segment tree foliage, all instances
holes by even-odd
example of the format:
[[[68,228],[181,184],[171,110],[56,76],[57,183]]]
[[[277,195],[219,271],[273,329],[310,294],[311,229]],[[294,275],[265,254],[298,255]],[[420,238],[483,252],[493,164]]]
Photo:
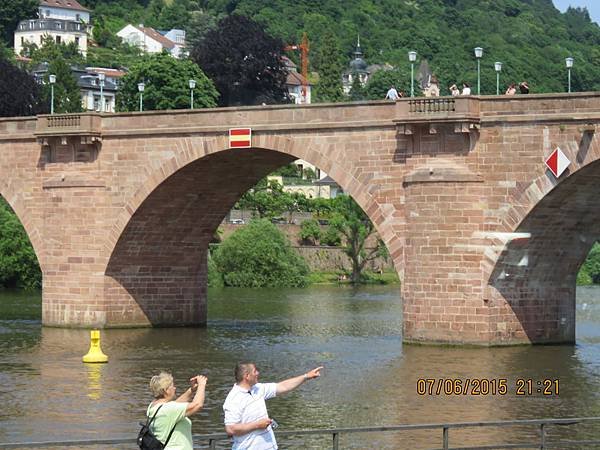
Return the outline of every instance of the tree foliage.
[[[580,270],[580,277],[583,279],[589,279],[590,283],[580,283],[583,284],[600,284],[600,243],[596,242],[593,246]]]
[[[344,236],[344,240],[342,248],[351,261],[351,280],[354,284],[360,282],[362,272],[368,262],[380,256],[387,258],[388,253],[384,243],[378,238],[378,244],[375,248],[367,250],[365,244],[368,237],[375,232],[374,225],[357,203],[350,196],[340,195],[333,200],[333,213],[331,219],[331,227]]]
[[[48,101],[44,95],[41,87],[29,73],[15,66],[7,60],[0,58],[0,117],[27,116],[46,113],[49,111]]]
[[[408,50],[417,50],[419,60],[427,59],[431,69],[439,78],[442,94],[448,94],[447,88],[450,84],[464,80],[476,85],[477,67],[472,48],[479,46],[485,49],[481,62],[482,94],[495,94],[495,80],[494,61],[503,61],[501,81],[503,86],[526,79],[534,92],[566,92],[567,77],[564,58],[570,55],[575,59],[572,83],[573,91],[600,90],[600,79],[597,75],[600,58],[600,26],[591,22],[586,9],[572,8],[561,14],[549,0],[426,0],[412,1],[382,0],[352,0],[344,2],[332,0],[298,2],[287,0],[238,0],[234,2],[223,0],[210,0],[204,3],[210,13],[232,12],[246,15],[261,22],[269,33],[288,42],[298,42],[303,31],[307,31],[314,55],[323,44],[325,30],[331,31],[337,38],[346,65],[349,61],[359,32],[366,60],[371,64],[388,63],[397,68],[409,68],[407,54]],[[312,58],[312,70],[323,71],[321,57]]]
[[[315,219],[304,220],[301,224],[300,237],[304,243],[311,245],[316,245],[321,237],[321,230],[318,221]]]
[[[191,53],[191,57],[214,82],[221,95],[219,102],[220,106],[239,105],[247,105],[283,103],[289,101],[285,85],[287,73],[282,57],[283,42],[268,35],[261,25],[243,16],[233,15],[226,17],[220,21],[217,28],[209,31]]]
[[[302,258],[292,248],[286,237],[280,232],[278,228],[267,220],[257,220],[238,230],[223,242],[216,251],[214,255],[214,262],[222,276],[226,286],[246,287],[298,287],[305,286],[307,282],[308,267]]]
[[[215,107],[218,94],[212,82],[192,61],[175,59],[165,53],[148,55],[138,61],[123,78],[116,99],[118,111],[134,111],[139,109],[139,100],[138,83],[145,82],[145,89],[143,93],[143,106],[145,110],[186,109],[190,107],[190,90],[188,82],[191,78],[197,82],[194,91],[194,108]]]
[[[342,54],[336,37],[330,30],[323,35],[322,44],[318,52],[320,67],[319,76],[319,80],[315,88],[315,99],[319,102],[335,102],[342,101],[344,97],[341,84],[341,79],[343,70],[342,59],[341,61]]]
[[[4,199],[0,198],[0,286],[5,287],[15,287],[29,289],[40,288],[42,276],[37,259],[32,246],[25,231],[18,218]]]
[[[13,36],[18,24],[22,20],[37,17],[37,12],[39,5],[39,0],[4,0],[0,2],[0,40],[11,47],[13,43]]]

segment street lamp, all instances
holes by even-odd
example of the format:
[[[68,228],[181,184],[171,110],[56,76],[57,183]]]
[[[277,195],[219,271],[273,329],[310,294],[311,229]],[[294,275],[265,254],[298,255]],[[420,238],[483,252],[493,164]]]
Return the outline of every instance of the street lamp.
[[[104,112],[104,97],[103,90],[105,82],[105,73],[101,72],[98,75],[100,90],[100,112]]]
[[[414,63],[416,60],[417,56],[417,52],[415,51],[409,51],[408,54],[409,60],[411,64],[411,97],[414,97]]]
[[[54,114],[54,85],[56,81],[56,75],[49,75],[49,81],[51,89],[51,105],[50,114]]]
[[[196,85],[196,81],[192,79],[189,80],[190,96],[190,109],[194,109],[194,89]]]
[[[483,48],[479,47],[474,48],[474,53],[477,60],[477,94],[480,95],[480,60],[483,54]]]
[[[145,86],[144,82],[140,82],[137,86],[140,94],[139,105],[139,111],[142,112],[143,110],[143,94],[145,87]]]
[[[566,65],[568,72],[568,91],[570,94],[571,90],[571,69],[573,66],[574,59],[571,57],[567,57],[565,60]]]
[[[496,75],[496,95],[499,95],[499,81],[500,73],[502,69],[502,62],[495,62],[494,69],[495,67]]]

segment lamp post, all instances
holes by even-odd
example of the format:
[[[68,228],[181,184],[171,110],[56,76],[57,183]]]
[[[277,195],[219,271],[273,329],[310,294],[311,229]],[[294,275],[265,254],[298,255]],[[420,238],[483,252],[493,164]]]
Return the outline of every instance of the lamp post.
[[[104,97],[103,90],[105,82],[105,73],[101,72],[98,75],[100,90],[100,112],[104,112]]]
[[[145,86],[144,82],[140,82],[137,86],[138,86],[138,90],[140,94],[139,105],[139,111],[142,112],[143,110],[143,94],[145,87]]]
[[[411,97],[414,97],[414,62],[416,61],[417,53],[416,51],[409,51],[408,54],[409,60],[411,64]]]
[[[194,89],[196,85],[196,81],[192,79],[189,80],[190,96],[190,109],[194,109]]]
[[[479,47],[475,47],[477,48],[474,48],[474,53],[477,60],[477,94],[480,95],[480,60],[483,54],[483,48]]]
[[[500,73],[502,69],[502,62],[495,62],[494,66],[496,73],[496,95],[499,95],[499,83]]]
[[[571,57],[567,57],[565,60],[566,65],[568,72],[568,93],[571,93],[571,69],[573,66],[574,59]]]
[[[54,85],[56,81],[56,75],[49,75],[49,81],[51,89],[51,105],[50,114],[54,114]]]

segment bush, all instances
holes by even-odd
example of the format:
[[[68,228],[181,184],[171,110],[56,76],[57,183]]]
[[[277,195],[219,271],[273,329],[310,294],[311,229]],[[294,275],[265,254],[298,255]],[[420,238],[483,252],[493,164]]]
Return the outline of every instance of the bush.
[[[39,289],[41,286],[42,274],[34,250],[24,229],[16,215],[5,201],[0,198],[0,286],[4,287],[32,289]]]
[[[301,223],[300,236],[303,243],[309,243],[314,246],[319,240],[321,236],[321,230],[318,222],[314,219],[308,219],[310,220],[305,220]]]
[[[216,264],[209,252],[208,262],[207,283],[208,287],[223,287],[224,285],[223,278],[216,265]]]
[[[592,278],[589,274],[585,269],[586,268],[582,268],[578,273],[577,276],[576,284],[584,286],[590,285],[594,284]]]
[[[334,246],[339,246],[341,243],[341,238],[340,234],[336,228],[330,226],[322,235],[320,241],[321,245]]]
[[[265,219],[253,221],[247,226],[235,232],[220,245],[214,256],[214,261],[218,270],[222,275],[225,286],[248,287],[301,287],[307,284],[308,267],[302,257],[294,251],[286,237],[275,226]]]

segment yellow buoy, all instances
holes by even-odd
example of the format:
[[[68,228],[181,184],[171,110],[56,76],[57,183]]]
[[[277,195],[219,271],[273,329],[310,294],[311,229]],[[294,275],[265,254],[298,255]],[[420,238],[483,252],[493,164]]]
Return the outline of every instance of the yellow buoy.
[[[108,362],[108,357],[102,351],[100,345],[100,330],[91,330],[90,335],[90,348],[87,354],[83,358],[83,362],[88,363],[104,363]]]

